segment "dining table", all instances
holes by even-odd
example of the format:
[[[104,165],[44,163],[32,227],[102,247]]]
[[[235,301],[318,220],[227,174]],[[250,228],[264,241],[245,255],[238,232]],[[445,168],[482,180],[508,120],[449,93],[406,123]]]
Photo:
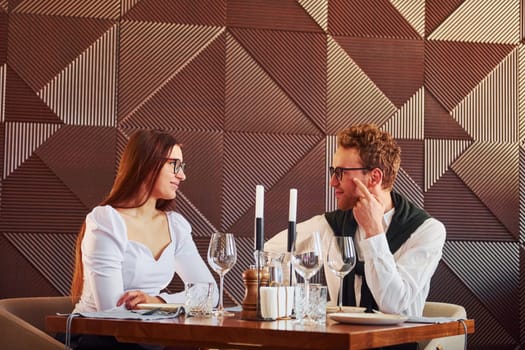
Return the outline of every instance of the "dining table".
[[[328,317],[325,325],[304,325],[293,319],[287,319],[271,321],[242,319],[240,313],[234,313],[233,317],[220,317],[203,318],[182,316],[160,320],[129,320],[105,318],[76,317],[72,319],[70,331],[74,333],[114,336],[120,342],[155,344],[167,346],[186,346],[202,348],[227,349],[309,349],[352,350],[365,349],[420,341],[427,339],[474,333],[476,324],[473,319],[436,323],[401,322],[397,324],[354,324],[337,322]],[[45,321],[46,332],[66,332],[67,316],[61,315],[48,315]]]

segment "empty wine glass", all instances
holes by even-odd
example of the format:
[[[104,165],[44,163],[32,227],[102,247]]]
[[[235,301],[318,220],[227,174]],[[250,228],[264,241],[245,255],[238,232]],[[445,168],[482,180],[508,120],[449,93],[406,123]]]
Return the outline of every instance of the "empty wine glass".
[[[212,269],[219,274],[220,279],[219,300],[219,304],[217,309],[214,313],[214,316],[220,317],[229,316],[233,316],[234,314],[225,310],[223,304],[223,287],[224,275],[233,267],[236,262],[237,257],[235,241],[233,233],[224,233],[218,232],[212,234],[209,245],[207,257],[208,262]]]
[[[297,273],[304,279],[305,297],[305,305],[303,306],[304,310],[309,310],[309,282],[310,278],[316,274],[323,264],[321,239],[319,232],[306,232],[297,232],[295,240],[292,246],[292,263]],[[302,323],[311,324],[315,324],[315,321],[309,317],[309,312],[305,312],[305,319],[299,321]]]
[[[356,263],[356,255],[353,242],[353,237],[347,236],[333,236],[330,241],[327,256],[327,264],[330,270],[335,273],[339,280],[339,290],[338,307],[337,312],[342,312],[343,279],[354,267]]]

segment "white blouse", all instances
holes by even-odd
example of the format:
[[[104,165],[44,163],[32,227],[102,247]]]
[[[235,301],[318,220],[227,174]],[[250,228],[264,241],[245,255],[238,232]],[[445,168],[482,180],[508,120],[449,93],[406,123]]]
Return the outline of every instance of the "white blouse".
[[[191,235],[191,227],[188,221],[180,214],[172,211],[166,213],[171,241],[164,249],[157,261],[153,256],[149,248],[139,242],[128,239],[126,225],[121,215],[112,207],[107,205],[95,207],[86,217],[86,231],[81,244],[84,273],[83,291],[80,300],[76,305],[74,312],[88,312],[108,310],[116,307],[116,303],[125,291],[134,290],[140,290],[152,296],[159,296],[169,303],[184,303],[185,296],[184,291],[172,294],[160,293],[171,281],[176,272],[183,282],[194,281],[206,281],[215,283],[214,304],[218,301],[218,293],[214,278],[199,253]]]

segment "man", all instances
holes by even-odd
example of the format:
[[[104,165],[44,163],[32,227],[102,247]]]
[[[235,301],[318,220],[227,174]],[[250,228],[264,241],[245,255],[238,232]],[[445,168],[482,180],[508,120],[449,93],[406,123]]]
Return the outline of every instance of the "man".
[[[369,311],[377,310],[387,313],[421,316],[429,291],[430,281],[441,257],[446,234],[444,225],[410,202],[404,197],[392,190],[395,179],[400,166],[400,149],[391,136],[374,125],[366,124],[351,127],[340,131],[337,136],[338,146],[333,158],[333,166],[329,168],[331,185],[334,189],[338,210],[319,215],[297,225],[297,230],[319,231],[322,236],[324,258],[327,252],[330,237],[334,235],[353,235],[358,258],[355,269],[344,279],[343,304],[365,306]],[[279,252],[286,251],[287,232],[283,230],[265,244],[265,250]],[[338,279],[324,263],[325,273],[332,303],[338,299]]]

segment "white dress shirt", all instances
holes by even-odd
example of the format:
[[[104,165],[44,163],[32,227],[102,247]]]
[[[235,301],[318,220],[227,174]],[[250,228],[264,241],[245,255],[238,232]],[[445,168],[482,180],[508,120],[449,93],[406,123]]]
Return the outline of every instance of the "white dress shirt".
[[[128,239],[126,225],[121,215],[112,207],[108,205],[95,207],[86,217],[86,231],[81,245],[84,274],[83,291],[80,299],[75,308],[74,312],[86,312],[101,311],[115,308],[118,300],[126,290],[140,290],[152,296],[159,296],[169,303],[184,303],[185,297],[184,291],[171,294],[159,292],[171,282],[175,271],[183,281],[206,281],[215,283],[213,276],[202,259],[191,236],[191,227],[188,221],[180,214],[172,211],[166,213],[171,241],[164,249],[157,261],[153,256],[150,249],[141,243]],[[219,297],[216,284],[214,298],[216,304]]]
[[[429,218],[415,230],[406,242],[393,255],[390,251],[386,237],[384,232],[368,239],[364,239],[364,234],[359,225],[354,240],[359,260],[364,262],[367,283],[380,311],[387,313],[421,316],[429,291],[431,278],[435,271],[441,258],[446,235],[445,226],[435,218]],[[297,224],[297,232],[304,231],[317,231],[321,234],[324,265],[324,270],[330,296],[330,304],[335,305],[338,299],[339,287],[339,280],[326,264],[326,254],[328,250],[330,239],[334,234],[324,215],[317,215],[306,221]],[[287,245],[287,230],[283,230],[266,242],[264,247],[264,251],[285,252]],[[356,306],[360,303],[362,278],[356,274],[355,282]],[[384,214],[383,220],[384,230],[386,232],[391,222],[395,208]]]

